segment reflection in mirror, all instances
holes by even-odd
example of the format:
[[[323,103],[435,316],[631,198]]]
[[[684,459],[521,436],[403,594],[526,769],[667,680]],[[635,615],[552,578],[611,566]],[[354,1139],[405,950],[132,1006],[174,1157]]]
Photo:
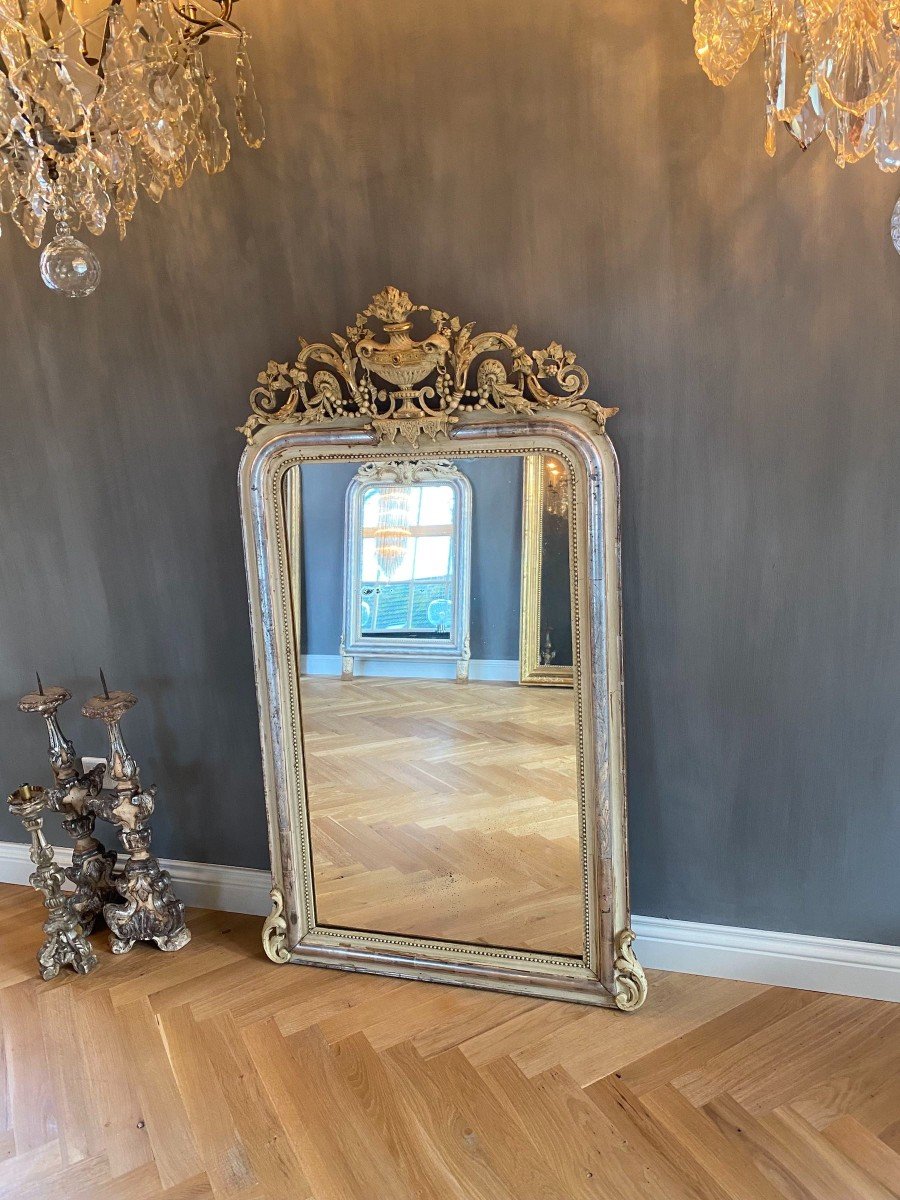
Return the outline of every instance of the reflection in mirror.
[[[366,463],[356,474],[346,492],[344,571],[344,618],[341,646],[343,678],[351,678],[358,659],[455,661],[458,679],[467,677],[469,656],[469,579],[471,487],[466,476],[447,460],[404,462]]]
[[[528,456],[491,454],[448,462],[306,463],[288,471],[289,545],[295,601],[304,754],[317,924],[334,927],[579,956],[584,952],[583,871],[580,843],[578,746],[573,689],[521,687],[519,670],[523,550],[521,497]],[[567,564],[564,601],[568,624],[556,615],[557,647],[573,645]],[[568,546],[568,512],[558,514]]]
[[[570,482],[565,463],[555,455],[530,455],[525,466],[523,496],[523,530],[520,680],[523,684],[572,687],[574,677],[571,615],[569,526]]]

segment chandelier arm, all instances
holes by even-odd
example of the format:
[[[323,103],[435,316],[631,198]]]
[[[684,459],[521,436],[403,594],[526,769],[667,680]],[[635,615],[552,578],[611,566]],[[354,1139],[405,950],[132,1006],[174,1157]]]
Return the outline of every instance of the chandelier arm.
[[[225,26],[233,32],[229,36],[242,37],[248,36],[243,28],[231,19],[235,0],[216,0],[222,12],[216,14],[199,0],[194,0],[189,10],[176,0],[169,0],[172,9],[187,27],[195,28],[197,39],[203,40],[217,30]],[[202,21],[192,13],[199,9],[206,13],[209,21]]]

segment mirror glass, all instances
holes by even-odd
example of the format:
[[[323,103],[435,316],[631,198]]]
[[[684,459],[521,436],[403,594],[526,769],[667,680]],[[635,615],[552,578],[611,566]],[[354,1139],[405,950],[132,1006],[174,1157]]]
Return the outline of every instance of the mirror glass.
[[[573,688],[520,684],[525,455],[492,455],[446,460],[305,463],[286,472],[285,493],[314,883],[317,924],[405,936],[581,956],[584,950],[582,864],[580,844],[578,745]],[[551,646],[571,663],[572,634],[569,571],[569,506],[556,513],[552,551],[542,554],[544,597],[553,599]]]

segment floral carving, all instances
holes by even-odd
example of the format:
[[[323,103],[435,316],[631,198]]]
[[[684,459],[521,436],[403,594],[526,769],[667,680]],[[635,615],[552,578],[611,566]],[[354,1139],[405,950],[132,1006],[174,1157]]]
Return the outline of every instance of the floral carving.
[[[332,334],[333,344],[300,342],[300,350],[293,363],[269,361],[250,397],[251,414],[240,430],[250,442],[265,424],[292,422],[307,424],[360,418],[384,440],[395,442],[399,436],[415,447],[422,437],[434,439],[467,413],[486,411],[528,414],[557,405],[587,414],[602,426],[616,411],[587,398],[588,374],[576,361],[576,355],[554,341],[546,349],[529,352],[518,343],[515,325],[505,332],[475,332],[474,322],[465,324],[441,310],[413,304],[407,293],[389,286],[376,296],[344,334]],[[413,317],[426,312],[433,329],[420,339],[412,337]],[[372,318],[382,326],[373,330]]]

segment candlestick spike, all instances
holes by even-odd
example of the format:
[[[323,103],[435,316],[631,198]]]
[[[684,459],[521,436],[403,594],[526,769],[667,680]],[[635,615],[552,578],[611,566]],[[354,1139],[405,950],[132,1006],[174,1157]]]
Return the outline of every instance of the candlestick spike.
[[[45,694],[41,679],[39,673],[35,671],[38,688],[39,695],[44,696]]]
[[[104,697],[109,700],[110,696],[104,674],[102,668],[100,668],[99,673],[104,692]]]

